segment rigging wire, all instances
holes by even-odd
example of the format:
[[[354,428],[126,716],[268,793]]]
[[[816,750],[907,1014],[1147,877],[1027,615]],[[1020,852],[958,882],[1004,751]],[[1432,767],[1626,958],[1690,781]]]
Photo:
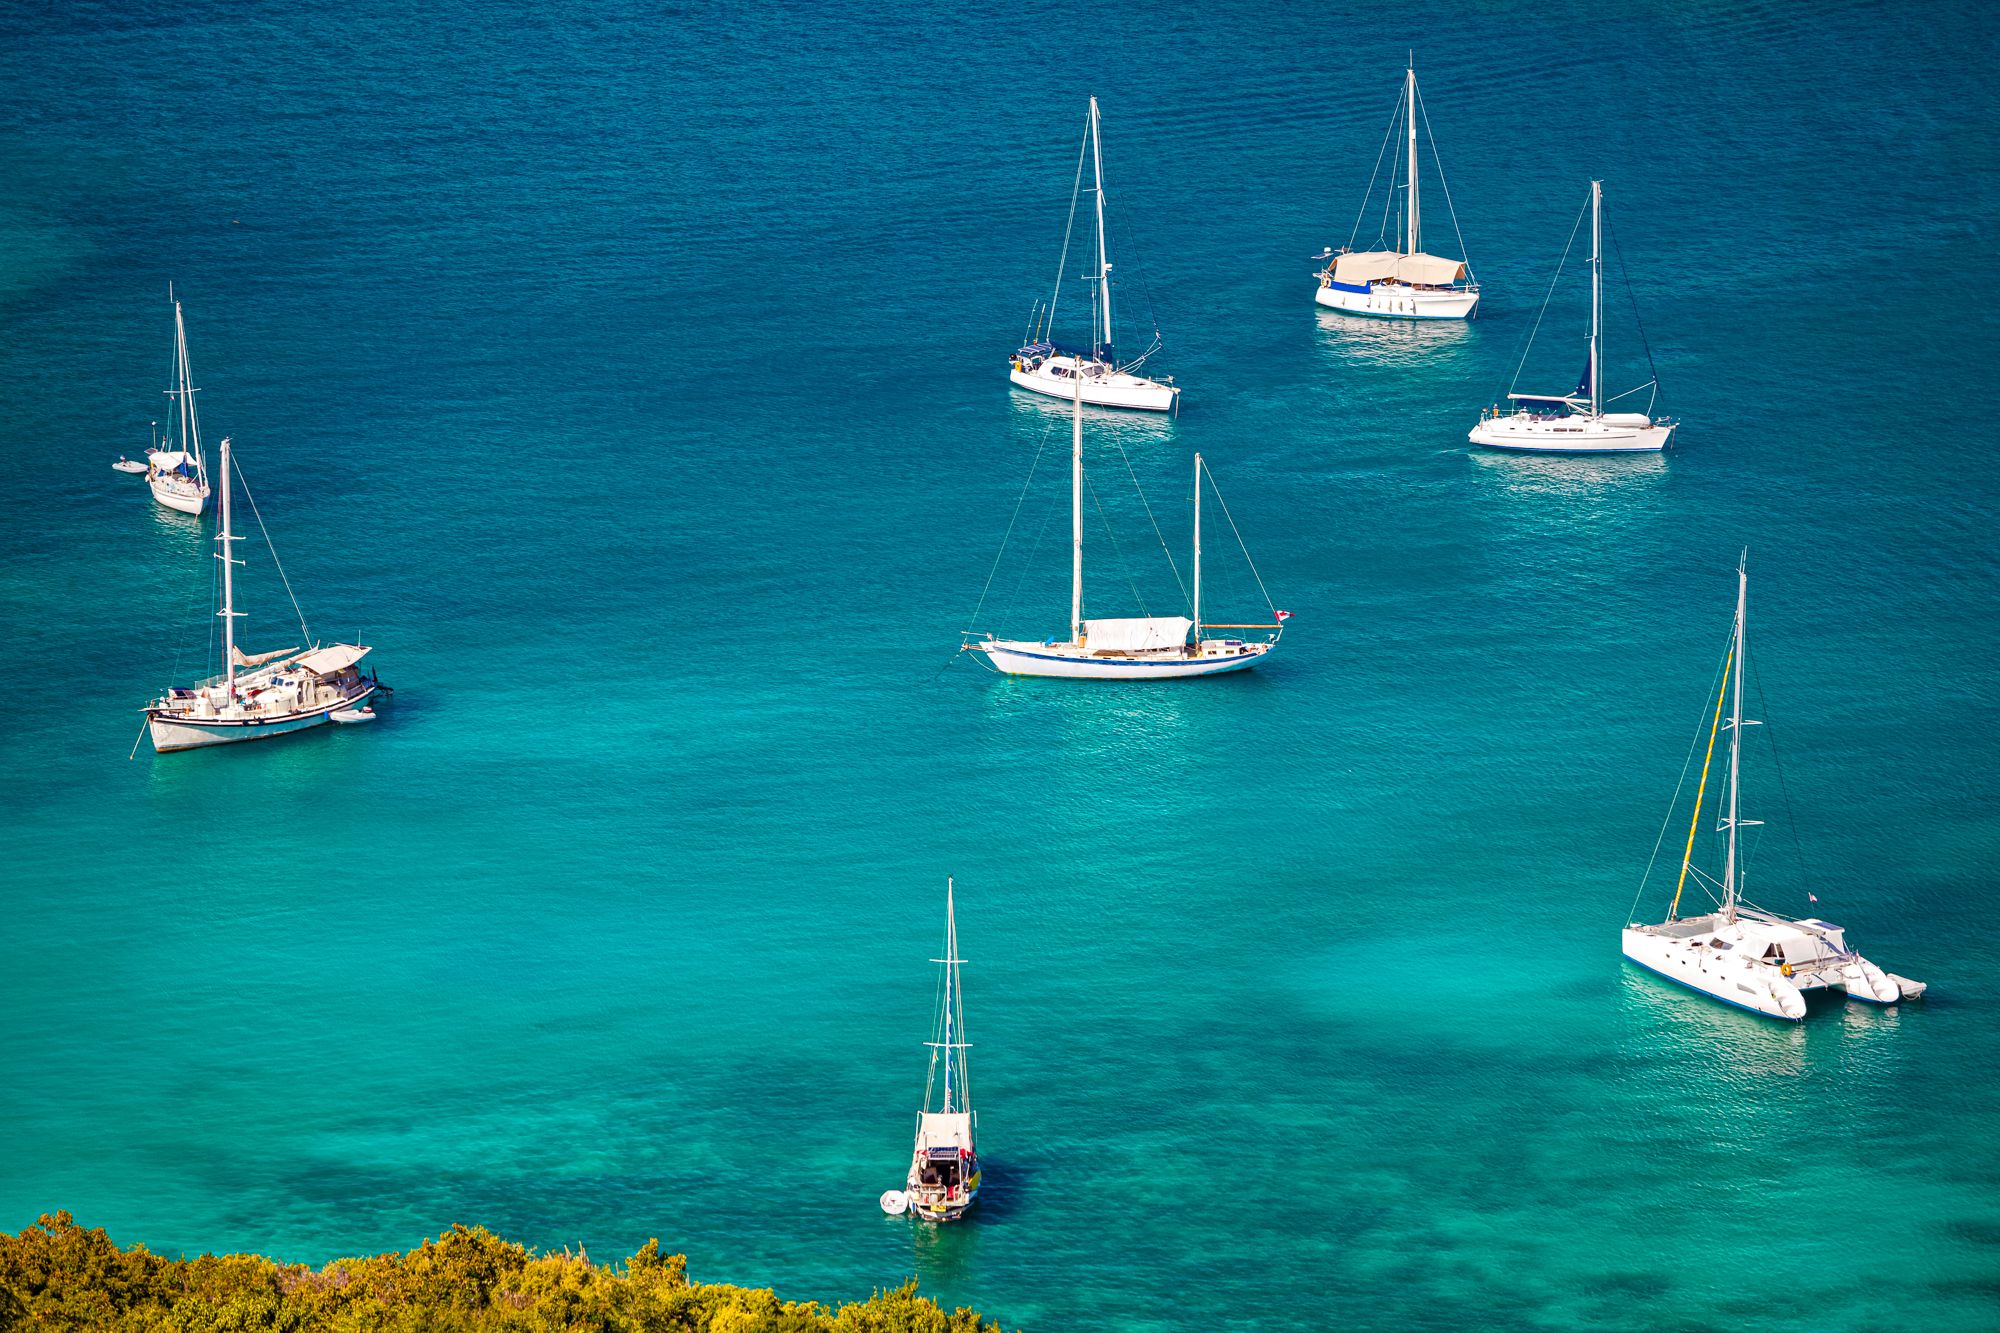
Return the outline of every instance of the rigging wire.
[[[1583,217],[1591,205],[1587,197],[1574,223],[1570,236],[1535,321],[1527,334],[1513,378],[1508,387],[1510,393],[1514,384],[1518,384],[1522,372],[1565,266]]]
[[[1648,365],[1651,387],[1653,392],[1648,405],[1648,416],[1656,403],[1659,389],[1659,377],[1636,300],[1636,296],[1616,238],[1615,229],[1611,226],[1608,208],[1605,212],[1606,224],[1605,228],[1611,239],[1620,277],[1623,282]],[[1618,396],[1622,398],[1638,391],[1636,387]]]
[[[1351,251],[1372,197],[1373,185],[1378,178],[1381,163],[1398,124],[1401,110],[1401,99],[1399,95],[1398,102],[1398,112],[1393,114],[1377,157],[1362,204],[1357,213],[1356,223],[1351,231],[1347,248]],[[1384,228],[1386,230],[1386,210]]]
[[[1184,602],[1189,601],[1189,594],[1180,574],[1170,546],[1166,542],[1130,460],[1121,443],[1114,434],[1113,441],[1126,465],[1134,486],[1172,571]]]
[[[1386,190],[1382,220],[1378,228],[1377,246],[1387,246],[1387,228],[1391,213],[1395,211],[1393,207],[1398,175],[1402,168],[1401,153],[1391,160],[1391,177]],[[1391,121],[1390,132],[1394,137],[1403,123],[1405,109],[1399,96],[1398,108]]]
[[[1088,122],[1086,118],[1086,129],[1079,147],[1079,155],[1073,185],[1072,198],[1054,290],[1049,307],[1045,335],[1052,339],[1055,314],[1073,232],[1076,209],[1080,196],[1081,174],[1089,141]]]
[[[1114,556],[1140,609],[1141,615],[1150,618],[1150,613],[1133,577],[1131,566],[1125,559],[1107,515],[1104,510],[1094,484],[1086,473],[1085,482],[1098,513]]]
[[[1457,238],[1461,256],[1463,256],[1468,276],[1476,282],[1468,250],[1465,244],[1442,166],[1441,157],[1438,153],[1428,116],[1419,91],[1417,95],[1418,110],[1432,151],[1439,178],[1454,225],[1454,231]]]
[[[1204,467],[1203,472],[1207,477],[1210,488],[1230,525],[1242,552],[1263,596],[1275,619],[1277,618],[1277,609],[1265,586],[1243,539],[1212,475]]]
[[[977,625],[985,602],[1026,499],[1048,439],[1056,424],[1052,420],[1045,428],[1025,482],[995,558],[988,575],[970,621],[973,626]]]
[[[1802,882],[1810,900],[1816,901],[1815,882],[1806,858],[1776,741],[1775,730],[1768,721],[1764,723],[1787,821],[1791,830],[1799,865]],[[1752,680],[1757,692],[1759,710],[1767,720],[1770,715],[1761,682],[1761,676],[1754,671],[1755,658],[1746,652],[1746,659],[1753,664]]]
[[[254,498],[240,469],[240,465],[232,455],[231,464],[242,487],[245,497],[249,502],[274,563],[301,626],[303,640],[307,645],[313,642],[310,632],[277,553],[262,519]]]
[[[1011,619],[1013,610],[1020,602],[1021,593],[1034,567],[1034,563],[1049,526],[1060,507],[1061,494],[1052,490],[1044,517],[1021,573],[1003,611],[1003,617]]]
[[[1708,697],[1719,688],[1721,675],[1726,668],[1726,655],[1712,679],[1709,691],[1703,695],[1702,706],[1698,712],[1696,729],[1687,752],[1686,758],[1653,850],[1627,915],[1627,921],[1633,920],[1640,900],[1646,889],[1669,828],[1673,825],[1679,796],[1684,789],[1685,779],[1692,766],[1693,755],[1701,746],[1702,732],[1708,721]],[[1700,869],[1689,864],[1689,870],[1696,875],[1701,875]],[[1733,624],[1730,637],[1733,643],[1734,631]]]

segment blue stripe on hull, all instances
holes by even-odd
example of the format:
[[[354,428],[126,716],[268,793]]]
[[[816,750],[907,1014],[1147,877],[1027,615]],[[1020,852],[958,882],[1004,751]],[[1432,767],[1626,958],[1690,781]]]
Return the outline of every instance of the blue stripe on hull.
[[[1804,1016],[1794,1019],[1782,1014],[1776,1014],[1735,1001],[1729,998],[1693,985],[1679,978],[1632,957],[1628,954],[1623,954],[1624,959],[1654,975],[1702,996],[1758,1016],[1791,1023],[1803,1023]]]

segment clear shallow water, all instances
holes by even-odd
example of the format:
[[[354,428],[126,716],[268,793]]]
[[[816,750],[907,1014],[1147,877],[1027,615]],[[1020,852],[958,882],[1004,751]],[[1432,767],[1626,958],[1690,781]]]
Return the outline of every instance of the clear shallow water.
[[[15,705],[0,757],[9,828],[0,952],[0,1226],[58,1206],[160,1249],[254,1249],[301,1259],[408,1245],[459,1220],[609,1256],[658,1235],[707,1276],[838,1298],[917,1273],[934,1294],[1037,1328],[1204,1328],[1251,1310],[1266,1327],[1987,1326],[2000,1284],[1997,951],[1984,928],[1995,842],[1992,427],[1953,406],[1984,402],[1997,342],[1988,275],[1914,283],[1927,260],[1990,250],[1994,196],[1982,10],[1914,24],[1872,7],[1334,13],[1311,25],[1214,5],[1103,13],[1088,62],[1049,39],[1069,11],[939,18],[870,9],[556,16],[468,7],[419,27],[383,7],[307,21],[284,10],[88,9],[8,18],[0,51],[5,431],[21,504],[0,539],[0,659]],[[1186,689],[1100,691],[943,672],[1051,414],[1006,392],[999,362],[1052,273],[1084,96],[1102,97],[1124,272],[1143,272],[1189,402],[1181,421],[1115,428],[1177,544],[1188,453],[1204,450],[1293,630],[1267,669]],[[1621,968],[1615,943],[1725,633],[1735,551],[1751,545],[1757,662],[1819,905],[1888,966],[1935,984],[1926,1008],[1825,1010],[1796,1030],[1709,1008]],[[180,283],[211,441],[230,431],[317,631],[364,635],[401,694],[386,722],[237,752],[126,760],[140,701],[203,654],[204,544],[105,465],[142,447],[168,371],[167,281]],[[1504,386],[1591,173],[1600,174],[1683,441],[1665,460],[1539,460],[1468,454],[1462,432]],[[1305,257],[1346,237],[1410,41],[1488,306],[1467,330],[1402,330],[1315,314]],[[918,1235],[874,1208],[906,1159],[944,873],[958,875],[989,1191],[975,1225]],[[1002,566],[986,623],[1040,634],[1065,615],[1059,515],[1031,562]],[[1774,822],[1754,872],[1773,906],[1803,905],[1773,771],[1758,760],[1748,794]],[[1095,474],[1146,597],[1170,606],[1171,584],[1109,453]],[[269,567],[247,570],[252,646],[293,643]],[[1244,570],[1217,556],[1216,604],[1258,608]],[[1113,568],[1092,601],[1123,609]]]

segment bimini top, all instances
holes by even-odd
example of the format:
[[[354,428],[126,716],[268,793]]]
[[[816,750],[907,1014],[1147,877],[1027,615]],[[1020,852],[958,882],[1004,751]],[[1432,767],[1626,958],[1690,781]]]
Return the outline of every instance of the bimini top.
[[[315,675],[326,675],[340,671],[356,663],[372,649],[366,646],[343,644],[336,644],[312,652],[299,659],[297,664],[299,668]]]
[[[1359,286],[1372,281],[1394,280],[1415,285],[1434,286],[1448,285],[1464,277],[1465,267],[1463,261],[1424,253],[1402,254],[1397,252],[1380,251],[1343,253],[1335,260],[1334,281],[1344,284]]]
[[[148,453],[148,460],[155,466],[164,470],[170,470],[184,466],[193,466],[196,460],[189,454],[179,451],[154,451]]]
[[[971,1114],[964,1112],[937,1113],[922,1112],[918,1134],[918,1145],[923,1148],[937,1148],[970,1150],[973,1146]]]
[[[1193,622],[1185,617],[1087,619],[1083,624],[1087,645],[1094,652],[1130,652],[1177,647],[1185,644]]]

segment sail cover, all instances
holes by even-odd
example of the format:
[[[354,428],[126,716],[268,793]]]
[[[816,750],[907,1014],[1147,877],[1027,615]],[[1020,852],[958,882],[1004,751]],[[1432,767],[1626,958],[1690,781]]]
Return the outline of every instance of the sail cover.
[[[272,661],[297,651],[294,647],[253,655],[246,654],[239,648],[234,648],[233,659],[237,667],[252,667]]]
[[[1449,285],[1463,276],[1465,267],[1462,261],[1419,252],[1399,257],[1395,269],[1395,277],[1400,281],[1416,285],[1437,286]]]
[[[300,659],[297,665],[302,669],[317,676],[340,671],[360,660],[370,649],[364,646],[343,644],[336,644],[311,653]]]
[[[1186,643],[1193,622],[1185,617],[1088,619],[1083,624],[1088,647],[1094,652],[1128,652],[1177,647]]]
[[[919,1144],[926,1148],[969,1149],[973,1146],[971,1114],[962,1112],[940,1113],[922,1112],[918,1137]]]
[[[195,461],[191,455],[180,451],[153,451],[148,454],[149,462],[163,470],[171,470],[184,466],[192,466]]]
[[[1344,284],[1360,286],[1372,281],[1387,279],[1394,274],[1400,254],[1385,251],[1347,253],[1339,256],[1335,263],[1334,280]]]

